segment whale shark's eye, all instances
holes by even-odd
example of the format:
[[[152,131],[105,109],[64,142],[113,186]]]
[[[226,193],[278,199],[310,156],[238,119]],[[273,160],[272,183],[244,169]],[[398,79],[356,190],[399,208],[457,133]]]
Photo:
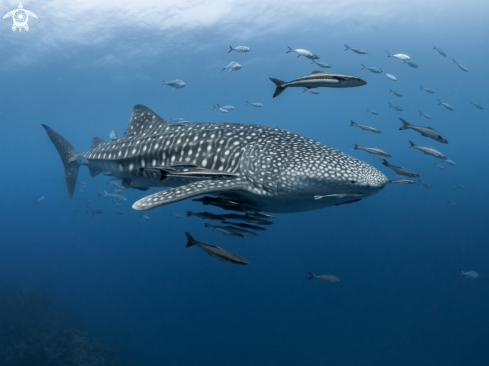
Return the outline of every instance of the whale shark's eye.
[[[370,185],[367,185],[367,188],[370,188]]]
[[[352,184],[357,183],[355,181],[351,181]]]

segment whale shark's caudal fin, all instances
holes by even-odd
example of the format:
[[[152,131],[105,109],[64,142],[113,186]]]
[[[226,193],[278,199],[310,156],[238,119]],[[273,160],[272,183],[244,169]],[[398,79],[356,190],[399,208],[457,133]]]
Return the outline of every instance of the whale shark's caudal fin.
[[[69,198],[73,198],[72,197],[75,187],[77,181],[78,171],[80,166],[75,157],[79,154],[75,149],[67,140],[52,129],[48,125],[42,124],[53,144],[57,150],[64,166],[65,174],[65,180]]]
[[[273,98],[274,98],[282,93],[287,87],[288,86],[282,86],[287,83],[278,79],[272,78],[268,78],[276,85],[276,89],[274,93]]]
[[[189,198],[201,195],[234,191],[246,191],[249,187],[248,181],[240,178],[234,178],[236,179],[198,181],[179,187],[174,188],[159,192],[141,199],[133,204],[132,208],[139,211],[147,210],[164,205],[180,201]]]

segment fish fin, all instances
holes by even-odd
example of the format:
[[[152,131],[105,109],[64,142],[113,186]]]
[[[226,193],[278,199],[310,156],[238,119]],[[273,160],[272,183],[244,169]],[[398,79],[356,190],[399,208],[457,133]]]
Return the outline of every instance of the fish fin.
[[[403,125],[398,129],[402,130],[408,129],[412,126],[409,123],[401,118],[399,118],[401,121]]]
[[[188,243],[187,241],[186,247],[189,247],[195,245],[199,243],[190,233],[186,232],[185,233],[187,237]]]
[[[187,211],[187,218],[189,216],[193,216],[193,213],[191,211]]]
[[[412,142],[410,141],[408,142],[412,145],[408,148],[413,148],[417,146]]]
[[[89,173],[91,178],[92,178],[103,172],[103,170],[98,168],[92,167],[89,165],[88,164]]]
[[[276,89],[273,95],[273,99],[274,98],[282,93],[287,87],[287,86],[284,87],[283,85],[287,83],[278,79],[272,78],[268,78],[276,85]]]
[[[365,66],[362,64],[361,63],[362,69],[361,70],[365,69],[367,67]]]
[[[221,71],[221,74],[226,68],[226,67],[221,61],[221,64],[223,68]]]
[[[106,142],[100,138],[96,137],[94,137],[92,141],[91,149],[89,150],[92,150],[100,145],[101,144]]]
[[[312,71],[311,74],[327,74],[327,72],[318,70],[314,71]]]
[[[391,165],[385,160],[387,159],[383,159],[383,160],[382,164],[386,166],[387,166]]]
[[[351,122],[350,128],[351,127],[357,125],[354,121],[350,120]]]
[[[438,99],[437,99],[439,103],[438,104],[439,106],[442,102]]]
[[[387,57],[391,57],[391,54],[387,51],[385,51],[389,54],[388,55]]]
[[[289,46],[287,46],[289,49],[290,50],[285,53],[287,53],[294,52],[293,48],[292,50]]]
[[[231,180],[197,181],[186,185],[159,192],[141,199],[133,204],[132,208],[139,211],[148,210],[160,206],[180,201],[189,198],[202,195],[216,193],[231,191],[238,191],[247,190],[249,184],[246,180],[239,178]]]
[[[162,84],[160,88],[164,86],[166,83],[166,82],[164,78],[162,78],[163,83]]]
[[[229,45],[230,49],[228,52],[229,53],[234,49],[232,48],[234,47],[230,46]]]
[[[63,164],[65,172],[65,181],[69,197],[72,198],[74,190],[76,185],[79,168],[80,166],[76,160],[77,159],[73,159],[78,153],[75,149],[67,140],[52,129],[48,126],[44,124],[41,124],[46,131],[50,139],[58,152]]]
[[[355,144],[354,143],[355,148],[354,146],[354,150],[359,149],[359,145]]]
[[[343,51],[345,51],[349,49],[351,48],[345,44],[343,45],[347,48]]]
[[[306,280],[309,280],[315,277],[316,277],[313,273],[308,271],[308,272],[310,275],[310,277]]]
[[[463,271],[460,269],[459,268],[460,274],[458,276],[459,278],[462,274],[463,276]]]
[[[124,134],[127,136],[138,135],[143,133],[150,134],[170,124],[158,115],[148,108],[142,105],[136,105],[133,109],[132,114],[131,114],[128,127]]]
[[[205,222],[205,227],[208,228],[209,227],[213,227],[214,229],[214,226],[210,224],[206,223]]]

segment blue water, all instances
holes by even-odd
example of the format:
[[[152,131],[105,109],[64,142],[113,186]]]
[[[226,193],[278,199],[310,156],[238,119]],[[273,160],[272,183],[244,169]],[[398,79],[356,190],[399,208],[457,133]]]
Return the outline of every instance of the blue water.
[[[489,326],[487,157],[488,149],[487,59],[488,5],[484,2],[424,4],[413,1],[344,6],[335,17],[322,2],[290,5],[290,10],[272,2],[265,11],[259,3],[247,5],[242,19],[237,4],[229,11],[236,23],[228,23],[223,13],[216,13],[217,19],[194,27],[185,7],[174,10],[180,14],[174,29],[136,23],[142,7],[127,4],[125,11],[136,16],[133,24],[113,8],[109,25],[95,22],[105,17],[95,6],[88,15],[67,4],[66,14],[53,12],[54,4],[25,3],[40,19],[29,18],[30,31],[11,32],[12,19],[0,21],[0,143],[2,219],[0,223],[0,284],[40,288],[84,327],[138,365],[420,365],[488,365]],[[169,212],[222,212],[188,200],[148,211],[151,220],[144,220],[130,207],[136,198],[152,192],[124,191],[123,215],[117,215],[111,201],[97,198],[96,190],[108,189],[102,174],[91,180],[82,166],[78,180],[88,184],[69,201],[60,158],[40,123],[51,126],[81,152],[89,149],[94,135],[107,140],[113,127],[122,136],[135,104],[144,104],[166,119],[180,117],[193,122],[240,122],[282,128],[314,139],[371,164],[392,179],[400,179],[365,151],[353,150],[353,143],[381,148],[393,156],[390,163],[418,172],[434,189],[416,185],[389,185],[376,195],[353,204],[296,214],[277,214],[273,226],[256,237],[234,238],[204,228],[204,221],[194,217],[174,218]],[[272,100],[274,88],[269,76],[287,81],[319,69],[307,59],[287,52],[287,47],[309,49],[334,67],[328,70],[363,78],[369,84],[352,89],[320,89],[320,96],[291,88]],[[208,256],[197,247],[186,248],[185,230],[204,243],[219,245],[250,260],[249,266],[236,266]],[[411,130],[399,131],[401,117],[414,125],[431,126],[449,140],[448,146],[423,137]],[[442,161],[409,149],[409,139],[419,145],[435,147],[457,163],[440,170],[433,165]],[[307,280],[309,272],[338,275],[342,282],[330,285]],[[85,197],[106,212],[91,219],[85,213]],[[377,67],[397,77],[397,83],[361,68],[360,64]],[[161,78],[185,80],[184,89],[160,88]],[[420,68],[414,69],[385,53],[407,53]],[[349,127],[351,120],[381,129],[381,135]],[[458,277],[459,268],[477,271],[481,276],[474,281]],[[231,73],[219,71],[231,60],[239,62],[243,69]],[[227,53],[229,44],[250,46],[250,53]],[[343,43],[368,50],[367,56],[344,51]],[[225,115],[211,109],[216,103],[237,107]],[[164,5],[152,4],[155,16],[166,22]],[[454,112],[437,105],[437,98],[454,106]],[[12,2],[0,6],[4,14],[18,5]],[[451,62],[452,57],[470,70],[465,73]],[[246,101],[264,103],[264,108],[246,107]],[[419,84],[436,90],[434,95],[419,90]],[[403,113],[388,108],[389,102],[403,107]],[[388,87],[405,94],[401,99],[388,92]],[[431,48],[440,46],[449,57],[443,57]],[[432,121],[418,116],[418,110],[433,116]],[[378,117],[366,112],[366,107],[379,111]],[[476,109],[470,101],[481,103],[485,110]],[[46,197],[40,205],[32,203],[40,196]],[[465,185],[463,190],[454,187],[454,181]],[[459,203],[457,208],[447,205],[447,200]],[[90,26],[96,29],[74,34]],[[273,12],[287,18],[276,20]]]

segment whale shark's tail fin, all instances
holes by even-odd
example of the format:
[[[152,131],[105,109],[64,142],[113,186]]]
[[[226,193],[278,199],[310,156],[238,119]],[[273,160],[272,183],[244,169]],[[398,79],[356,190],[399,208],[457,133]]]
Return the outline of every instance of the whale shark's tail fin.
[[[309,280],[315,277],[317,277],[311,272],[307,272],[311,275],[310,276],[307,280]]]
[[[75,149],[67,140],[52,129],[48,125],[42,124],[53,144],[57,150],[59,154],[63,164],[65,172],[65,180],[69,198],[72,198],[75,187],[77,180],[78,172],[80,165],[77,161],[76,157],[78,153]]]
[[[274,93],[273,98],[274,98],[282,93],[287,87],[288,86],[282,86],[286,84],[286,82],[274,78],[270,78],[271,81],[276,85],[276,89]]]

